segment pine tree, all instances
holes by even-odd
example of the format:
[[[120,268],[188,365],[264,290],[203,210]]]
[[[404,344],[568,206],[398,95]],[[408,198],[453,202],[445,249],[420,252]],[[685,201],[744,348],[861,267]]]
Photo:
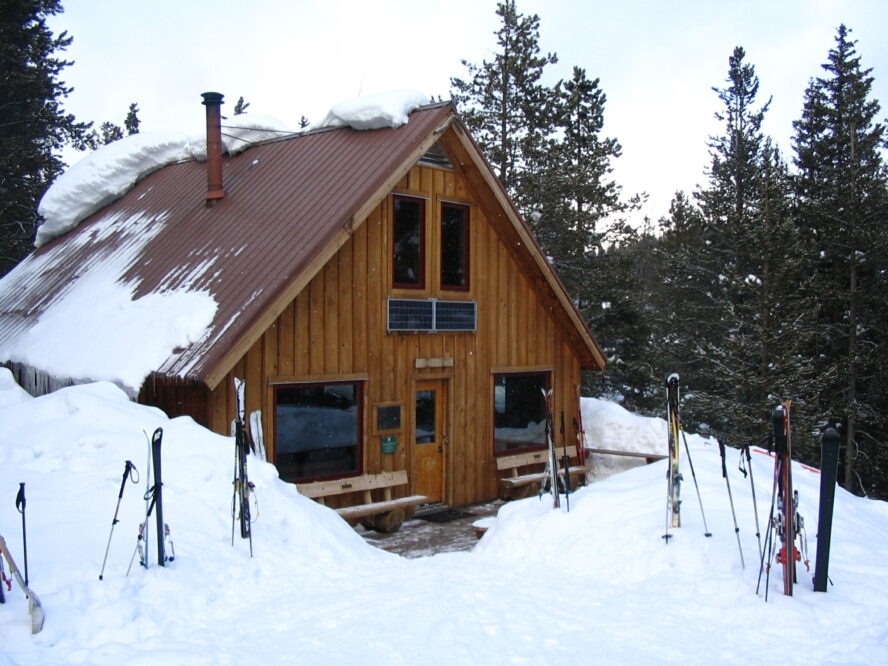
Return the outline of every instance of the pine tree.
[[[546,138],[544,151],[527,157],[529,170],[522,187],[522,201],[532,208],[529,218],[537,239],[574,295],[580,297],[578,287],[585,282],[589,254],[601,252],[606,231],[599,225],[606,217],[627,211],[629,206],[620,201],[621,189],[609,176],[612,170],[611,161],[620,156],[621,147],[616,140],[602,137],[606,96],[599,86],[599,79],[589,80],[582,68],[574,67],[572,78],[560,89],[555,124],[558,134]]]
[[[244,101],[244,97],[240,96],[234,108],[234,115],[240,115],[245,113],[250,105],[250,103]]]
[[[886,140],[885,127],[877,121],[881,105],[870,97],[873,80],[870,69],[863,69],[850,29],[842,24],[837,30],[836,43],[823,67],[827,75],[813,79],[806,90],[802,118],[794,123],[795,164],[799,171],[795,188],[799,203],[798,222],[802,233],[809,239],[810,267],[823,308],[820,334],[814,353],[824,373],[818,406],[825,417],[839,420],[844,428],[843,484],[850,490],[869,492],[877,490],[884,496],[888,492],[886,443],[888,432],[885,391],[888,363],[884,302],[888,265],[888,244],[885,221],[888,217],[888,177],[881,153]]]
[[[539,17],[519,14],[514,0],[507,0],[496,7],[502,25],[496,34],[499,50],[492,61],[476,65],[464,62],[470,77],[450,79],[454,98],[465,121],[567,288],[612,360],[606,376],[586,383],[601,392],[635,391],[641,382],[633,374],[635,349],[649,337],[634,286],[641,261],[633,249],[635,231],[624,222],[625,213],[638,207],[638,198],[623,203],[620,188],[611,177],[612,161],[621,155],[618,140],[602,136],[606,98],[597,79],[589,79],[584,69],[574,66],[571,78],[549,87],[541,84],[546,67],[558,62],[556,54],[539,55]]]
[[[72,63],[56,56],[71,44],[72,38],[65,33],[55,37],[47,26],[46,19],[63,11],[59,0],[5,0],[0,7],[0,156],[0,274],[4,274],[30,251],[37,223],[37,205],[46,188],[65,167],[58,153],[63,146],[70,143],[80,148],[86,140],[89,124],[77,122],[73,116],[64,112],[61,101],[73,90],[58,79],[62,70]]]
[[[621,187],[611,178],[612,162],[622,154],[619,141],[602,136],[606,98],[598,79],[590,80],[582,68],[574,66],[572,77],[562,84],[557,102],[556,134],[548,140],[541,162],[531,161],[523,201],[535,209],[530,219],[534,232],[609,358],[608,368],[595,384],[596,393],[627,395],[630,401],[643,395],[643,380],[636,375],[640,357],[649,333],[643,311],[645,303],[637,297],[640,266],[643,260],[638,232],[625,222],[625,213],[637,209],[637,201],[624,202],[621,197]]]
[[[758,440],[765,429],[768,411],[779,398],[800,396],[809,391],[810,373],[799,360],[798,348],[809,328],[812,307],[799,287],[798,241],[789,211],[788,171],[786,165],[761,128],[769,102],[757,107],[759,80],[743,49],[737,46],[729,60],[727,88],[714,88],[724,107],[716,116],[723,124],[723,133],[710,139],[711,164],[708,170],[709,185],[695,193],[700,213],[686,216],[691,225],[683,230],[684,242],[674,257],[675,280],[672,302],[681,306],[678,325],[678,359],[684,359],[683,368],[677,370],[688,387],[689,398],[684,413],[689,420],[707,424],[722,438],[738,445]]]
[[[468,70],[467,79],[451,78],[452,97],[467,125],[509,193],[520,203],[521,180],[526,174],[527,162],[541,151],[544,139],[550,135],[553,125],[553,91],[541,83],[545,67],[558,61],[555,54],[540,55],[539,40],[539,16],[519,14],[514,0],[506,0],[497,4],[497,13],[502,23],[496,34],[499,50],[491,61],[483,61],[481,66],[461,61]]]
[[[124,128],[128,135],[138,134],[141,122],[138,116],[138,107],[136,103],[132,103],[129,108],[127,115],[124,121]]]
[[[124,134],[122,128],[114,123],[109,121],[106,121],[101,124],[99,133],[97,136],[97,141],[99,145],[106,145],[123,138]]]
[[[141,122],[138,116],[138,107],[136,103],[132,103],[129,108],[122,127],[111,121],[105,121],[101,123],[98,131],[94,130],[88,133],[86,140],[81,147],[82,150],[94,150],[103,145],[109,144],[122,138],[126,135],[138,134]]]

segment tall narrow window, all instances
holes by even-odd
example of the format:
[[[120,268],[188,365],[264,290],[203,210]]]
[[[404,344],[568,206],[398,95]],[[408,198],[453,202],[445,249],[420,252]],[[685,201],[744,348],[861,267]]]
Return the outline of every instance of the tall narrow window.
[[[424,257],[425,253],[424,222],[424,200],[394,195],[393,246],[393,283],[394,287],[424,289]]]
[[[441,222],[441,288],[452,290],[468,290],[469,286],[468,207],[456,204],[443,204]]]

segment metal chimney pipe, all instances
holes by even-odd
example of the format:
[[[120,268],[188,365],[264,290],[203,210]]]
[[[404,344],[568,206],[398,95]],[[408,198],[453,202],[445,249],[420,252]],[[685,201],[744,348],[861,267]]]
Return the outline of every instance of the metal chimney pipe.
[[[211,205],[214,201],[224,197],[222,166],[221,111],[223,95],[215,92],[206,92],[201,95],[205,101],[201,102],[206,106],[207,173],[207,203]]]

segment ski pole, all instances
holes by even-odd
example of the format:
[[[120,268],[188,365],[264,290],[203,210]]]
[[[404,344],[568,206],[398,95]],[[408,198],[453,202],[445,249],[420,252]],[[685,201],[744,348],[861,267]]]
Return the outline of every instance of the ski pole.
[[[692,461],[690,454],[689,448],[684,430],[682,429],[681,433],[684,443],[689,465],[694,483],[704,525],[704,537],[710,537],[713,535],[709,531],[706,523],[705,514],[703,507],[702,500]]]
[[[753,504],[756,530],[756,534],[759,556],[761,559],[762,553],[762,547],[759,518],[757,510],[757,505],[754,481],[752,470],[752,462],[750,450],[747,443],[741,451],[738,468],[746,478],[747,474],[747,469],[750,482]],[[744,453],[745,455],[746,463],[744,463]]]
[[[131,476],[132,482],[137,484],[139,482],[137,470],[131,461],[125,460],[125,468],[120,487],[118,498],[107,545],[99,578],[99,580],[103,580],[103,575],[105,568],[115,525],[118,523],[118,514],[127,479]]]
[[[774,478],[772,488],[772,497],[768,523],[768,529],[762,555],[756,590],[757,595],[759,592],[763,570],[766,574],[765,599],[767,601],[768,588],[770,568],[770,561],[774,544],[773,533],[776,527],[774,523],[774,512],[777,490],[778,481],[780,473],[780,458],[775,458]],[[767,563],[767,570],[765,571],[766,561]]]
[[[25,510],[26,506],[25,487],[25,483],[21,481],[20,487],[15,500],[16,507],[22,518],[23,550],[23,555],[25,575],[24,577],[26,585],[29,583],[28,568],[27,546],[26,529],[26,521]]]
[[[718,442],[722,465],[722,473],[725,480],[732,514],[733,520],[741,561],[741,567],[745,570],[745,565],[739,533],[732,495],[726,465],[726,451],[725,446],[719,439]]]

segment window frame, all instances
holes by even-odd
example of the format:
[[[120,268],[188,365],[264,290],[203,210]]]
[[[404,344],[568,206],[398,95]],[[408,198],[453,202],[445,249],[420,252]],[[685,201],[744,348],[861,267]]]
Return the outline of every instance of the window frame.
[[[548,390],[552,388],[553,374],[551,370],[511,370],[507,371],[492,371],[491,394],[492,401],[491,408],[492,417],[491,444],[495,457],[539,451],[547,448],[548,444],[545,440],[540,444],[531,444],[509,449],[497,449],[496,441],[497,420],[496,397],[497,381],[500,377],[521,376],[540,376],[544,378],[544,387]],[[543,418],[546,419],[545,404],[543,404]],[[546,403],[541,393],[540,400]]]
[[[464,292],[470,291],[470,279],[471,275],[470,266],[470,239],[471,219],[470,208],[468,204],[446,201],[441,201],[440,205],[441,209],[439,229],[439,257],[440,261],[439,272],[439,283],[441,291]],[[463,215],[462,231],[463,239],[461,257],[463,272],[463,285],[457,285],[445,284],[445,268],[446,264],[445,255],[445,238],[444,221],[445,209],[449,209],[462,211]]]
[[[364,470],[364,454],[366,443],[364,422],[365,414],[365,406],[366,380],[344,379],[338,380],[333,379],[328,380],[282,383],[273,385],[273,411],[274,455],[273,463],[278,470],[279,476],[285,481],[298,484],[319,481],[354,477],[362,475]],[[279,391],[288,389],[339,386],[354,386],[355,392],[354,403],[356,408],[355,421],[355,465],[353,471],[340,472],[313,476],[299,477],[292,475],[284,476],[279,465]],[[312,451],[321,449],[308,449]]]
[[[393,289],[426,290],[426,247],[427,243],[426,216],[426,198],[401,194],[392,194],[392,224],[391,239],[392,243],[391,262],[391,276]],[[406,201],[418,204],[419,208],[419,238],[418,279],[417,283],[408,283],[398,282],[396,269],[397,249],[397,210],[399,201]]]

